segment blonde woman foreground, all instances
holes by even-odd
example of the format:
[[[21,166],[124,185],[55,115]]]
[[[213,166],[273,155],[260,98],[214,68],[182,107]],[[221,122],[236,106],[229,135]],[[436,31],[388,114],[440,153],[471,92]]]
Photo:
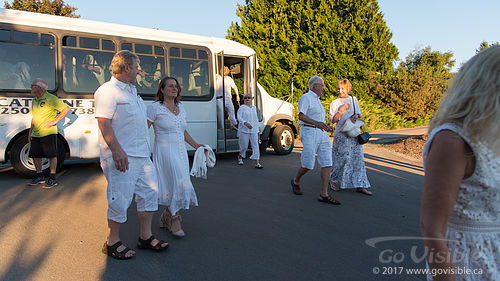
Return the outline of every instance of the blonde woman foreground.
[[[153,161],[158,178],[158,183],[159,195],[158,193],[159,204],[166,206],[160,220],[160,226],[168,228],[174,236],[186,236],[181,226],[181,217],[177,212],[182,209],[189,209],[190,205],[198,205],[197,197],[189,175],[189,162],[185,142],[186,142],[196,149],[201,146],[190,135],[186,130],[186,113],[183,106],[179,103],[181,90],[179,83],[175,78],[171,77],[161,79],[156,96],[157,101],[150,105],[147,110],[148,126],[153,125],[155,133],[155,139],[153,155]]]
[[[435,116],[430,124],[428,141],[423,151],[425,174],[421,211],[421,229],[426,252],[428,265],[432,272],[441,274],[428,275],[428,280],[500,280],[500,136],[498,132],[500,121],[500,47],[491,47],[476,55],[463,66],[453,80]],[[464,271],[469,270],[471,275]]]

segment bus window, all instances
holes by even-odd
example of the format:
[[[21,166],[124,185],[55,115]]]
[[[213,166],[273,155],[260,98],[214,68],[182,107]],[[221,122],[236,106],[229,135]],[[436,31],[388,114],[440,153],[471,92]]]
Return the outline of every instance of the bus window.
[[[13,31],[13,37],[12,41],[22,43],[28,43],[37,44],[38,42],[38,34],[36,33],[29,32]]]
[[[8,40],[0,40],[0,90],[22,90],[29,91],[33,79],[37,78],[41,78],[46,80],[48,84],[48,90],[55,90],[55,51],[52,44],[42,44],[39,40],[39,34],[30,32],[12,31],[12,41]],[[52,35],[45,34],[44,36],[51,36],[52,40],[45,39],[44,42],[54,42]],[[17,43],[19,42],[29,42],[30,44]]]
[[[183,99],[194,100],[202,99],[203,100],[207,100],[212,97],[209,86],[210,77],[209,72],[208,57],[205,51],[189,49],[170,48],[170,56],[169,60],[170,76],[175,77],[181,85]]]
[[[155,55],[160,56],[164,56],[164,51],[162,47],[157,46],[153,47],[155,48]]]
[[[99,49],[99,39],[94,38],[90,38],[80,37],[79,40],[79,46],[80,48],[95,49]]]
[[[165,75],[165,67],[164,52],[163,47],[144,44],[132,43],[121,43],[121,50],[129,50],[133,52],[138,56],[140,61],[139,66],[139,73],[136,78],[136,87],[138,93],[144,96],[155,96],[159,82]]]
[[[135,53],[138,54],[153,54],[152,50],[152,46],[151,45],[135,44]]]
[[[171,57],[180,57],[180,49],[178,48],[172,47],[174,48],[170,48],[170,53],[169,53]]]
[[[54,39],[55,38],[51,35],[47,34],[41,34],[41,45],[48,45],[55,44]]]
[[[115,45],[112,41],[108,40],[104,40],[104,38],[101,43],[102,43],[102,49],[104,50],[113,51],[114,53],[115,49]]]
[[[140,62],[139,69],[141,74],[137,75],[136,82],[137,92],[142,95],[148,95],[155,96],[160,80],[165,76],[165,63],[163,57],[158,57],[142,55],[138,55]]]
[[[62,52],[63,58],[63,88],[66,92],[81,93],[94,93],[97,88],[111,78],[111,61],[114,54],[114,43],[109,40],[102,40],[101,46],[108,46],[105,48],[111,50],[88,50],[80,48],[99,49],[99,39],[82,37],[78,38],[79,48],[73,48],[64,45],[65,41],[71,43],[70,37],[63,37],[63,48]]]
[[[72,47],[76,47],[76,37],[72,36],[66,36],[64,37],[63,38],[63,46]]]
[[[132,51],[132,44],[130,43],[122,43],[121,46],[121,50],[127,50]]]
[[[0,41],[9,41],[10,39],[10,31],[8,30],[0,29]]]

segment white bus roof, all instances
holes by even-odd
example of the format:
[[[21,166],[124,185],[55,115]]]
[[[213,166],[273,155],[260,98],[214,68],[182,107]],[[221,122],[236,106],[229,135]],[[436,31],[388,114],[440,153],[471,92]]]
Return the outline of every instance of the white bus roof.
[[[192,44],[207,47],[215,53],[223,51],[225,55],[248,56],[255,54],[254,50],[240,43],[231,40],[213,37],[187,34],[154,29],[102,22],[82,19],[35,13],[23,11],[0,8],[0,22],[15,25],[21,25],[38,27],[79,32],[84,32],[140,39],[158,41],[163,41],[182,44]]]

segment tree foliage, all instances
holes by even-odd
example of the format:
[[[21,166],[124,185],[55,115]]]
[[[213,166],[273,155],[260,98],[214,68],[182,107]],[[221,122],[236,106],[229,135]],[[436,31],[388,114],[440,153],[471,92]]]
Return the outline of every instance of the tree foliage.
[[[381,102],[387,106],[396,114],[412,121],[420,120],[427,121],[432,117],[439,104],[440,99],[446,89],[449,79],[453,77],[451,70],[455,62],[452,58],[452,52],[441,53],[437,51],[432,51],[430,46],[422,49],[413,51],[395,70],[384,73],[377,73],[373,72],[367,73],[367,83],[370,95],[376,100]]]
[[[65,4],[63,0],[14,0],[10,5],[6,0],[4,7],[7,9],[11,9],[48,14],[62,16],[77,18],[80,16],[73,13],[78,9],[67,4]]]
[[[256,50],[259,60],[258,81],[268,89],[275,89],[271,93],[278,97],[286,95],[290,92],[290,80],[293,79],[297,97],[308,90],[307,80],[314,75],[320,75],[324,78],[326,86],[325,95],[327,99],[336,93],[336,83],[340,78],[349,78],[353,85],[353,93],[368,99],[367,88],[364,83],[366,71],[385,72],[392,68],[392,62],[398,55],[397,49],[390,41],[392,35],[386,25],[376,0],[246,0],[245,5],[238,5],[237,14],[241,20],[241,24],[233,23],[229,28],[227,38],[240,42]]]
[[[488,43],[487,41],[482,41],[478,49],[476,49],[476,54],[490,47],[500,45],[500,42],[492,42]]]

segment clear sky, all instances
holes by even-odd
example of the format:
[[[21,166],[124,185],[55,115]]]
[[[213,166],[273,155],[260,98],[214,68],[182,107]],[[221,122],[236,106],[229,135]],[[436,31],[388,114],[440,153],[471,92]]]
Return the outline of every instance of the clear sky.
[[[402,61],[413,49],[430,46],[432,50],[443,52],[451,51],[454,55],[456,62],[455,70],[463,63],[473,56],[482,41],[493,42],[500,41],[500,23],[497,19],[500,14],[500,0],[379,0],[380,9],[389,28],[393,34],[392,41],[399,50],[399,57]],[[76,12],[82,18],[144,27],[157,28],[165,30],[217,37],[225,37],[231,22],[240,20],[236,15],[237,3],[244,4],[245,0],[185,0],[177,1],[167,0],[163,1],[143,0],[138,1],[120,0],[67,0],[66,3],[77,8]]]

